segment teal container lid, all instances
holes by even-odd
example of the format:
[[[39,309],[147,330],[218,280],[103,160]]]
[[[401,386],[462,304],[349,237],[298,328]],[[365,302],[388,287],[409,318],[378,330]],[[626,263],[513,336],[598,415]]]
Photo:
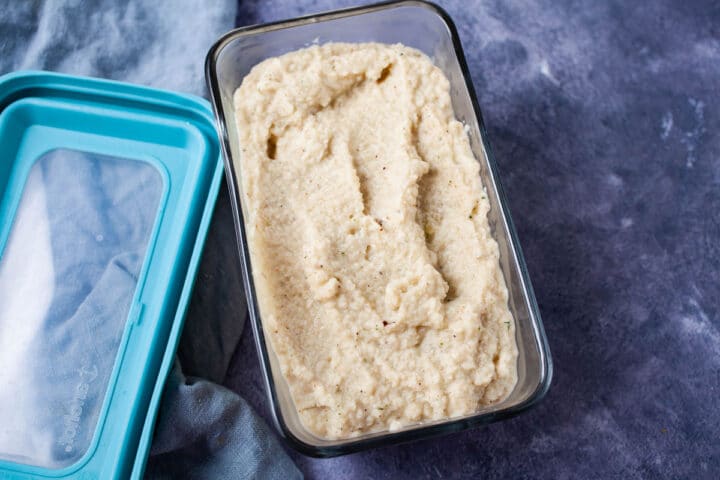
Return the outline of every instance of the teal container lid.
[[[163,387],[173,359],[223,171],[210,105],[201,98],[121,83],[41,72],[19,72],[0,78],[0,478],[122,478],[142,476]]]

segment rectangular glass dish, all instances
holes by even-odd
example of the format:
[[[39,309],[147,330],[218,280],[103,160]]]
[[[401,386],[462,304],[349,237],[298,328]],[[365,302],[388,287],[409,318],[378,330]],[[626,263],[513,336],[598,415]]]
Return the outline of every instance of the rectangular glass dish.
[[[206,73],[217,122],[231,195],[250,315],[276,427],[292,446],[303,453],[315,456],[334,456],[392,443],[398,443],[459,430],[507,418],[525,410],[540,400],[549,388],[552,372],[550,353],[525,264],[502,190],[456,29],[448,15],[436,5],[417,1],[400,1],[338,11],[270,24],[242,28],[229,32],[212,47],[206,60]],[[328,42],[360,42],[401,43],[426,53],[448,78],[455,115],[467,128],[473,154],[480,163],[480,173],[490,201],[489,224],[500,250],[500,264],[508,289],[510,310],[515,320],[518,351],[518,381],[512,393],[503,401],[466,416],[410,425],[398,431],[375,432],[348,439],[330,440],[317,437],[303,427],[274,352],[265,337],[253,280],[253,269],[247,242],[241,178],[240,155],[233,105],[233,94],[253,66],[268,58],[277,56],[315,44]]]

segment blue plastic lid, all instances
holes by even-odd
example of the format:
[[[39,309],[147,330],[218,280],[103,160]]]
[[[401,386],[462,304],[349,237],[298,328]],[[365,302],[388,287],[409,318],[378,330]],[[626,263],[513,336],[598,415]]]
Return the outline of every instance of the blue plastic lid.
[[[209,103],[199,98],[110,81],[25,71],[0,77],[0,364],[0,478],[58,477],[115,478],[141,476],[164,383],[172,361],[223,170]]]

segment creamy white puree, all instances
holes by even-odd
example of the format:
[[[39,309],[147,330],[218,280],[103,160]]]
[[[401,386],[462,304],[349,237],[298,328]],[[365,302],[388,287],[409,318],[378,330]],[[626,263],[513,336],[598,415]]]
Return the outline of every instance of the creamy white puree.
[[[324,438],[345,438],[373,431],[394,430],[413,423],[466,415],[504,399],[516,384],[515,326],[507,305],[507,290],[499,265],[497,244],[491,235],[487,219],[489,205],[463,125],[454,118],[447,79],[425,54],[401,45],[332,43],[303,49],[261,62],[246,76],[234,97],[241,155],[237,166],[241,177],[249,246],[263,325],[290,389],[303,424],[313,433]]]

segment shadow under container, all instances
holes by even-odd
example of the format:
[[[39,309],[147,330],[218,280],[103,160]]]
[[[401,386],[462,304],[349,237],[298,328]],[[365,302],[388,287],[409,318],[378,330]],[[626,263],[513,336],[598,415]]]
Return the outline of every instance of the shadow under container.
[[[326,457],[458,431],[514,416],[538,402],[549,388],[552,372],[550,353],[526,267],[498,176],[456,28],[447,13],[433,4],[416,1],[400,1],[338,11],[269,24],[239,28],[223,36],[210,50],[206,63],[206,73],[216,117],[230,190],[249,311],[275,425],[291,446],[308,455]],[[263,60],[316,44],[330,42],[379,42],[388,44],[401,43],[426,53],[449,79],[452,102],[456,117],[467,126],[472,151],[480,164],[480,175],[489,197],[491,207],[488,217],[492,233],[499,246],[501,268],[509,291],[509,307],[515,321],[518,352],[518,382],[506,400],[466,416],[410,425],[398,431],[370,433],[348,439],[327,440],[314,435],[302,425],[276,356],[265,334],[253,280],[253,266],[250,258],[244,220],[246,216],[242,199],[242,173],[233,104],[233,93],[253,67]]]

